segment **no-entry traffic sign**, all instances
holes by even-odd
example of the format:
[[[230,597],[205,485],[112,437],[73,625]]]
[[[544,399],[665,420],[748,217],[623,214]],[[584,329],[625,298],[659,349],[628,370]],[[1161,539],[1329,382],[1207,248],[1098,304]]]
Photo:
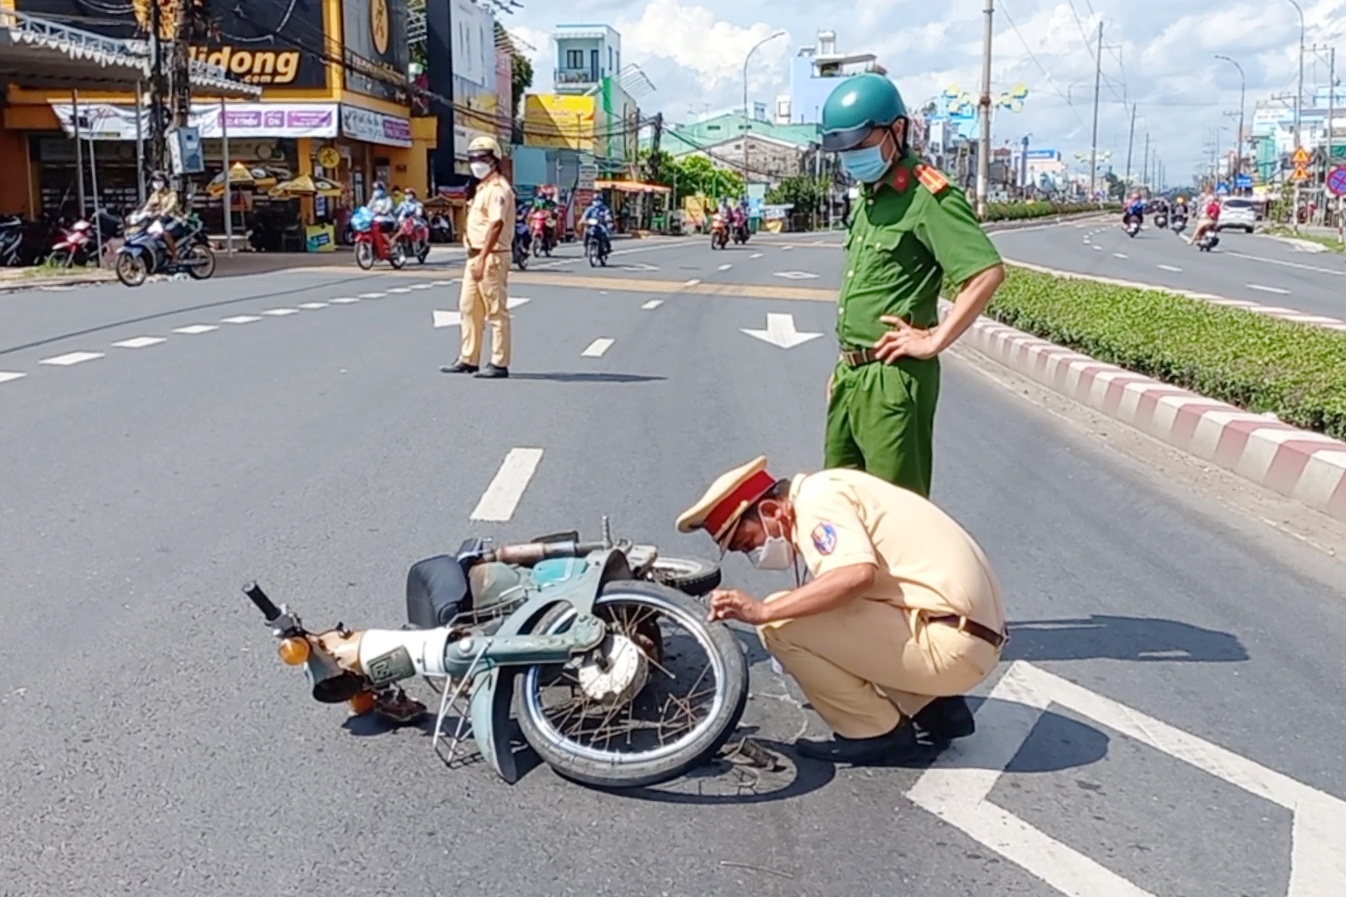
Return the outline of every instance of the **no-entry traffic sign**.
[[[1339,166],[1332,169],[1328,175],[1326,185],[1329,192],[1338,197],[1346,195],[1346,166]]]

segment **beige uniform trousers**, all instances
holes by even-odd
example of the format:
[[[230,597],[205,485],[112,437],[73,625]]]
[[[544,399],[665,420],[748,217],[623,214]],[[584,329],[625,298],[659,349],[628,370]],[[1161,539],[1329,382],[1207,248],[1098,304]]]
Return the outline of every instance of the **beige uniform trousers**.
[[[507,306],[509,253],[493,252],[488,254],[482,279],[477,280],[472,277],[472,267],[478,259],[469,259],[465,267],[460,295],[461,335],[460,361],[478,366],[484,340],[484,325],[490,324],[493,331],[491,363],[498,367],[508,367],[511,355],[510,315]]]
[[[892,731],[904,717],[916,714],[936,697],[962,695],[983,681],[995,668],[1002,652],[987,642],[946,623],[926,623],[918,613],[881,600],[857,599],[831,611],[758,627],[764,646],[795,679],[815,710],[835,733],[852,738],[872,737]],[[772,601],[784,592],[766,598]]]

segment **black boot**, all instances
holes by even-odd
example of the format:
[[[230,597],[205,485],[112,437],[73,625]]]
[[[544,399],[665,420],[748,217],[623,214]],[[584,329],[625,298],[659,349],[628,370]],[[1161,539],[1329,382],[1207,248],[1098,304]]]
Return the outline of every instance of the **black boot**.
[[[838,735],[827,741],[800,739],[795,742],[796,751],[803,757],[831,762],[858,765],[896,765],[916,759],[922,753],[911,720],[904,719],[889,733],[873,737],[853,739]]]
[[[492,364],[488,364],[473,376],[477,378],[488,379],[494,379],[507,378],[509,375],[507,367],[499,366]]]
[[[479,369],[477,365],[469,364],[460,359],[451,365],[447,365],[441,366],[439,370],[444,373],[477,373]]]
[[[955,739],[972,735],[975,730],[975,719],[964,697],[960,696],[936,698],[911,719],[921,741],[938,744],[945,744]]]

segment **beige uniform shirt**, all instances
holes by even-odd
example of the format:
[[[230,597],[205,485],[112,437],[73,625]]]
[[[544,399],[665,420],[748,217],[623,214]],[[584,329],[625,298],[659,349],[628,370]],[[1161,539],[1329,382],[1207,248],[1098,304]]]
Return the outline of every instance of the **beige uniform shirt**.
[[[794,477],[789,493],[795,517],[794,544],[814,578],[834,568],[861,563],[875,564],[879,570],[868,599],[886,601],[902,608],[929,611],[931,615],[956,614],[1000,632],[1004,630],[1004,612],[997,580],[981,548],[953,518],[921,496],[862,471],[835,469]]]
[[[483,249],[490,226],[497,221],[503,221],[504,225],[495,247],[496,252],[510,252],[513,236],[512,224],[515,213],[515,194],[507,180],[498,173],[478,184],[466,214],[465,240],[467,247],[474,250]]]

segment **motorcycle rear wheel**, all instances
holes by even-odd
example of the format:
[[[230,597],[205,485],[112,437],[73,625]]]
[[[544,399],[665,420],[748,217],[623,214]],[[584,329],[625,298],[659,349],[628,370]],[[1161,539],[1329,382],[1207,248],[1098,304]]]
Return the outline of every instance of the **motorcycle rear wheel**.
[[[651,578],[655,581],[689,595],[700,598],[719,586],[722,580],[722,572],[718,565],[707,560],[666,556],[659,556],[652,565]]]
[[[667,631],[652,621],[648,614],[659,614],[678,624],[705,656],[714,675],[713,685],[702,685],[707,673],[688,679],[697,691],[673,706],[692,708],[692,698],[709,690],[710,712],[671,742],[646,750],[624,751],[634,738],[594,735],[592,741],[561,732],[543,705],[543,692],[558,687],[552,680],[572,668],[572,664],[528,667],[519,674],[516,692],[516,712],[524,739],[559,776],[594,788],[613,789],[646,787],[671,780],[710,759],[729,738],[741,719],[748,698],[748,671],[744,652],[732,631],[723,625],[707,623],[705,609],[694,599],[666,586],[631,580],[605,582],[595,602],[594,612],[608,623],[610,637],[630,635],[650,642],[650,647],[633,640],[627,642],[648,658],[653,649],[661,662],[647,661],[650,681],[617,712],[601,704],[580,711],[580,723],[620,716],[630,718],[654,679],[678,679],[663,668],[686,656],[688,650],[663,651]],[[532,630],[535,635],[564,632],[574,618],[574,608],[563,604],[546,613]],[[639,731],[664,733],[663,720]],[[638,612],[637,622],[622,618],[622,610]],[[573,712],[567,711],[561,722],[573,719]]]
[[[400,240],[391,245],[389,249],[388,261],[394,269],[401,269],[405,264],[407,260],[407,256],[404,248]]]
[[[428,256],[430,249],[430,245],[428,239],[419,245],[416,255],[418,263],[424,264]]]
[[[215,271],[216,261],[213,251],[206,244],[195,244],[188,252],[186,261],[191,265],[187,268],[187,272],[193,279],[202,280],[210,278]]]

